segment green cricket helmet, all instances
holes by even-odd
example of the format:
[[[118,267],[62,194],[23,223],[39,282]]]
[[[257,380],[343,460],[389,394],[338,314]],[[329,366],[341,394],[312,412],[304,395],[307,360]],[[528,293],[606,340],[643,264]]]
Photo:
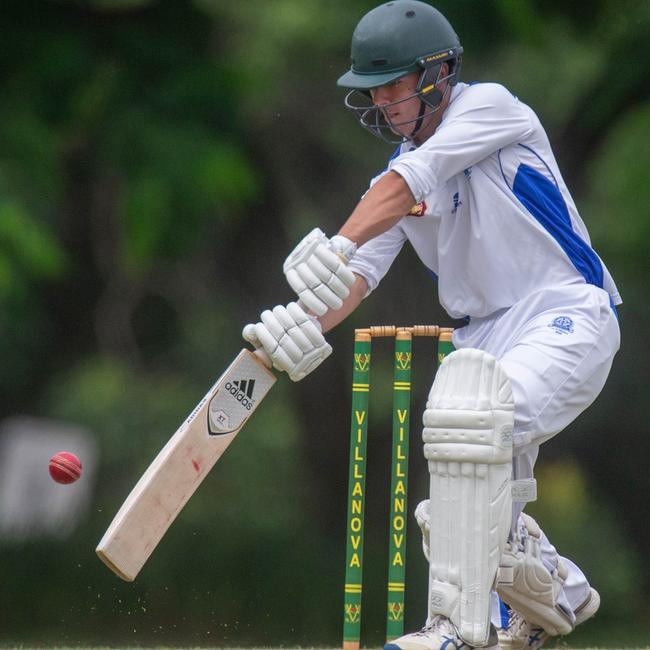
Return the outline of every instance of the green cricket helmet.
[[[339,78],[337,85],[352,89],[345,98],[345,105],[354,112],[361,124],[375,135],[392,142],[397,141],[386,137],[393,128],[404,124],[391,124],[386,116],[386,112],[373,105],[370,99],[370,90],[391,83],[412,72],[421,72],[415,94],[394,103],[400,103],[418,95],[422,103],[419,117],[414,120],[414,127],[410,137],[414,136],[421,127],[424,118],[438,110],[444,94],[436,87],[445,80],[449,81],[446,90],[458,82],[463,49],[458,37],[447,19],[434,7],[418,0],[394,0],[374,8],[360,20],[352,35],[351,54],[352,64],[350,70]],[[440,77],[443,62],[448,64],[448,73],[444,78]],[[405,140],[402,136],[397,142]]]

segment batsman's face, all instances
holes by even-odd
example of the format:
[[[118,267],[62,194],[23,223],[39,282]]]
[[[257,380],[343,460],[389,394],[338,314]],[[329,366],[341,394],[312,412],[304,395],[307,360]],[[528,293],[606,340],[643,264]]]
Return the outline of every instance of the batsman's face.
[[[423,104],[417,91],[418,84],[420,79],[420,72],[414,72],[406,75],[389,84],[370,90],[373,104],[381,111],[384,119],[395,134],[412,140],[418,145],[427,140],[435,131],[442,119],[442,115],[449,102],[447,81],[443,80],[435,86],[443,93],[443,98],[438,109],[432,109],[427,105],[422,109]],[[444,79],[448,74],[448,65],[444,62],[440,74]],[[412,137],[420,118],[422,118],[417,133]]]
[[[392,131],[401,136],[408,138],[413,131],[419,115],[421,101],[415,93],[420,76],[418,72],[413,72],[390,83],[370,90],[373,103],[380,108]]]

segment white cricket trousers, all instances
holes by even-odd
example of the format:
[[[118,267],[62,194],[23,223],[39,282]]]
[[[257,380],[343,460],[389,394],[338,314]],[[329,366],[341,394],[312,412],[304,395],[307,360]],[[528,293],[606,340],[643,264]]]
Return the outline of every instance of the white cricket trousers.
[[[512,384],[515,406],[513,475],[515,479],[532,478],[540,444],[559,433],[595,400],[604,385],[620,343],[620,333],[617,317],[607,292],[592,285],[577,284],[544,290],[530,296],[510,308],[483,319],[474,319],[466,326],[455,331],[453,341],[456,348],[479,348],[498,358]],[[563,558],[570,571],[559,602],[571,612],[582,604],[589,594],[589,584],[583,572],[570,560]],[[552,571],[556,567],[560,555],[543,534],[542,553],[544,564]],[[524,506],[516,504],[512,519],[517,520]],[[540,484],[538,491],[543,494],[544,486]]]

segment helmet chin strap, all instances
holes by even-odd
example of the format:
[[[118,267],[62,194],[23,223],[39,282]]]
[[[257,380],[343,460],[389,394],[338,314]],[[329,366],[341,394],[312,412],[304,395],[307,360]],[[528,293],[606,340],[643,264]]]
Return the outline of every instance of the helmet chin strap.
[[[437,84],[440,80],[440,76],[442,69],[441,65],[437,67],[436,78],[434,82],[434,87],[431,94],[439,99],[435,104],[430,101],[425,101],[420,95],[420,107],[416,123],[409,137],[410,140],[413,140],[423,126],[424,118],[427,107],[433,109],[429,116],[438,110],[449,88],[448,84],[443,94],[437,89]],[[424,70],[421,75],[418,85],[419,92],[424,87],[427,78],[430,74],[430,70]]]
[[[427,106],[424,101],[420,98],[420,107],[418,117],[415,125],[409,137],[411,141],[417,135],[423,124],[423,117]]]

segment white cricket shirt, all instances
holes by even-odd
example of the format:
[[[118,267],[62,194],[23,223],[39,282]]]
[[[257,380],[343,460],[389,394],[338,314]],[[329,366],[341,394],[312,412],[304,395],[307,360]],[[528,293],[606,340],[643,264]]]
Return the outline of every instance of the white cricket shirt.
[[[384,172],[373,179],[373,183],[391,169],[405,179],[417,202],[411,212],[390,229],[362,246],[349,264],[350,269],[364,277],[373,291],[407,240],[411,243],[421,260],[438,278],[438,298],[443,307],[452,318],[470,317],[481,318],[510,307],[531,294],[543,289],[589,283],[605,289],[614,305],[622,302],[611,276],[591,246],[588,233],[560,173],[547,136],[535,113],[501,85],[494,83],[469,84],[459,83],[452,89],[451,101],[436,132],[418,148],[408,141],[399,146]]]

